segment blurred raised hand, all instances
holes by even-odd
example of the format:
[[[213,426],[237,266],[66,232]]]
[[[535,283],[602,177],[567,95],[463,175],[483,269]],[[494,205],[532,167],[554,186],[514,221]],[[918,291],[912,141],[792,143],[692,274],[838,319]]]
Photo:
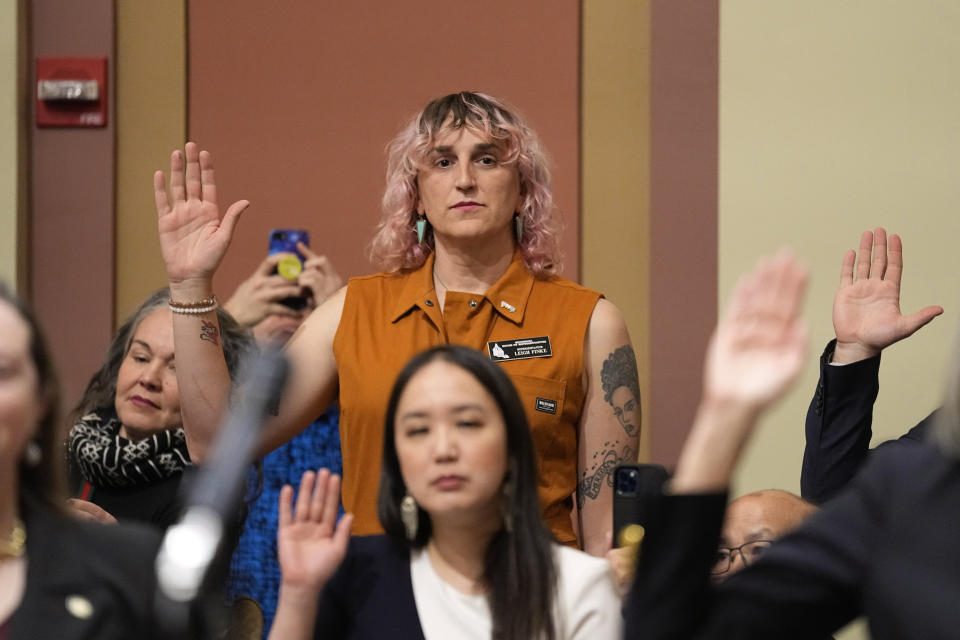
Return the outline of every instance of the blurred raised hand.
[[[785,392],[801,371],[806,349],[806,328],[800,314],[807,281],[807,271],[790,253],[782,252],[776,256],[760,260],[754,270],[740,278],[727,309],[719,323],[709,346],[705,370],[704,399],[757,411],[762,410]]]
[[[875,356],[885,348],[911,335],[943,312],[940,306],[928,306],[908,316],[903,315],[900,308],[900,286],[903,267],[901,239],[896,235],[889,236],[889,244],[885,229],[877,228],[874,232],[866,231],[862,234],[858,253],[852,250],[846,253],[842,263],[840,287],[834,299],[833,321],[837,339],[833,362],[845,364]]]
[[[805,359],[807,330],[800,313],[807,282],[807,271],[789,252],[782,252],[775,257],[761,259],[753,270],[741,277],[711,339],[706,358],[703,394],[695,421],[681,453],[671,485],[676,493],[691,493],[725,490],[742,452],[761,414],[788,389],[799,374]]]
[[[288,485],[281,490],[279,501],[278,544],[278,554],[284,589],[318,594],[339,566],[345,556],[352,523],[352,514],[346,514],[337,522],[339,499],[340,477],[322,469],[316,473],[309,471],[303,474],[296,500],[296,504],[293,508],[293,489]]]
[[[177,150],[172,153],[168,193],[166,180],[162,170],[154,173],[154,185],[161,250],[171,286],[194,281],[201,282],[207,286],[227,250],[240,215],[250,204],[242,199],[229,206],[222,218],[218,207],[212,155],[208,151],[200,151],[195,143],[187,142],[184,152]]]

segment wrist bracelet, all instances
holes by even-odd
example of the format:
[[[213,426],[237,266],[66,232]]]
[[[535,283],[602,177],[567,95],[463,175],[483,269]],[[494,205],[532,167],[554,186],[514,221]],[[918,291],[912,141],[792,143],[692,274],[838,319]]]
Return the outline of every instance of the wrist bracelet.
[[[213,294],[211,297],[197,301],[186,303],[176,302],[171,298],[168,299],[168,308],[175,313],[191,315],[192,314],[201,314],[217,310],[218,304],[217,297]]]

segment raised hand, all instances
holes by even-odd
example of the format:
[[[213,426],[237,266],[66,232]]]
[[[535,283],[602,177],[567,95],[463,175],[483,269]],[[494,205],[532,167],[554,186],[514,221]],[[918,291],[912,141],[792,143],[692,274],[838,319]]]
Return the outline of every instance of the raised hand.
[[[284,589],[318,594],[339,566],[345,556],[353,515],[347,514],[337,523],[340,481],[339,476],[330,474],[325,468],[316,473],[309,471],[303,474],[298,492],[295,509],[291,509],[293,498],[293,489],[288,485],[283,487],[279,498],[278,553]]]
[[[940,306],[929,306],[909,316],[903,316],[900,307],[900,285],[903,266],[901,239],[896,235],[890,235],[888,244],[886,230],[878,227],[874,232],[866,231],[861,235],[859,255],[851,249],[845,254],[842,265],[840,287],[834,299],[833,320],[837,341],[833,362],[846,364],[877,355],[885,348],[911,335],[944,311]]]
[[[718,325],[709,347],[706,364],[704,399],[730,407],[735,406],[749,412],[759,412],[783,394],[800,372],[806,348],[806,328],[799,314],[807,284],[807,272],[790,253],[783,252],[772,258],[762,259],[751,273],[741,277],[726,311]]]
[[[298,250],[305,259],[303,270],[298,278],[299,284],[309,290],[312,300],[312,307],[317,307],[343,286],[343,280],[333,267],[329,259],[324,255],[317,254],[301,242],[297,246]]]
[[[154,173],[154,185],[161,249],[171,286],[192,281],[209,282],[225,254],[240,215],[250,204],[245,199],[231,204],[221,219],[217,201],[212,156],[206,151],[200,151],[196,143],[188,142],[183,153],[178,150],[171,154],[169,196],[163,171]]]
[[[286,298],[300,296],[301,286],[273,272],[280,260],[294,254],[288,253],[276,253],[268,256],[247,279],[238,286],[231,297],[223,306],[239,323],[252,327],[269,315],[277,315],[295,318],[299,318],[300,313],[278,302]]]

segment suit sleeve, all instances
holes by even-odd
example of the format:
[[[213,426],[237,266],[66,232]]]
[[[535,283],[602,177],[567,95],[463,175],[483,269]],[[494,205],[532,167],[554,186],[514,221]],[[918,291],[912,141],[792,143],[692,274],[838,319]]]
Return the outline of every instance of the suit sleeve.
[[[725,496],[719,494],[662,496],[658,512],[659,520],[648,528],[636,582],[627,599],[627,638],[666,639],[825,638],[861,613],[861,590],[885,526],[886,509],[898,482],[889,462],[898,452],[891,456],[878,453],[857,480],[807,523],[775,544],[760,561],[716,586],[711,585],[709,571],[723,517]]]
[[[879,390],[878,376],[880,363],[880,356],[842,366],[831,366],[829,362],[835,346],[835,340],[829,343],[820,359],[820,376],[815,394],[808,409],[805,427],[806,440],[801,473],[801,493],[804,498],[818,504],[828,500],[849,483],[867,457],[872,433],[873,406]]]

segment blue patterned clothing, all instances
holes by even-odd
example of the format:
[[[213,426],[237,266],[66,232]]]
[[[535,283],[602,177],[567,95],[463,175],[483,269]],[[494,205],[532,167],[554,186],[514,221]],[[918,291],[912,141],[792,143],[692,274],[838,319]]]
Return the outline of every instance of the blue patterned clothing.
[[[262,458],[262,491],[250,505],[238,546],[232,556],[227,588],[230,599],[243,595],[251,597],[261,605],[264,617],[264,637],[268,633],[274,617],[281,577],[277,554],[277,507],[280,490],[286,483],[298,487],[300,478],[305,471],[326,467],[333,473],[342,474],[339,432],[339,410],[334,406],[294,438]],[[255,469],[250,472],[248,483],[248,496],[257,496],[258,475]]]

